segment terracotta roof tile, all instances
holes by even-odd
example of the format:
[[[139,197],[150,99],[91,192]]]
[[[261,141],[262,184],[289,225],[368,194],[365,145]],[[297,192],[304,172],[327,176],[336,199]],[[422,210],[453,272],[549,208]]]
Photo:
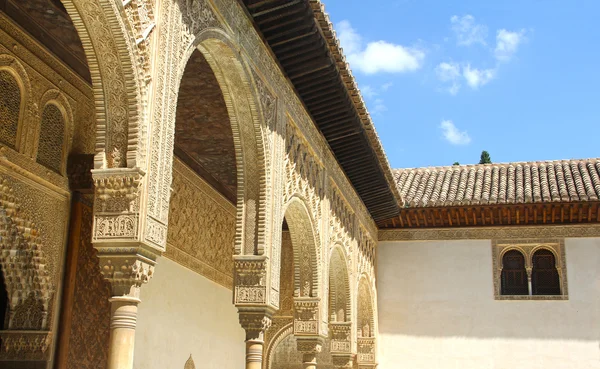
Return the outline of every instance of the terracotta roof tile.
[[[394,170],[394,177],[398,190],[405,202],[405,206],[412,207],[456,206],[474,204],[533,203],[554,202],[597,201],[600,197],[600,157],[589,159],[509,163],[404,169]]]

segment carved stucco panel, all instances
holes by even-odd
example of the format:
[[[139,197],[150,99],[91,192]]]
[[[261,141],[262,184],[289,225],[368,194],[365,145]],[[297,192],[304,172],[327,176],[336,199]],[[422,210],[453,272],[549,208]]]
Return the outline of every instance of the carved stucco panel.
[[[178,159],[174,159],[173,193],[167,240],[168,245],[166,256],[186,266],[192,263],[198,265],[194,270],[214,281],[232,289],[233,263],[232,259],[235,235],[235,207],[220,194],[205,182],[194,172]]]

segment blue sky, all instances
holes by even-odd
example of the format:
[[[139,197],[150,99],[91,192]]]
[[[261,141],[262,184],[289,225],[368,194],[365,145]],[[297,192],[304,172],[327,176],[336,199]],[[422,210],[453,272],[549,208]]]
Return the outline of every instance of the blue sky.
[[[482,150],[488,150],[494,162],[530,161],[593,157],[599,157],[600,134],[600,1],[570,0],[463,0],[459,1],[405,0],[395,1],[323,0],[366,102],[393,168],[450,165],[457,160],[462,164],[477,163]]]

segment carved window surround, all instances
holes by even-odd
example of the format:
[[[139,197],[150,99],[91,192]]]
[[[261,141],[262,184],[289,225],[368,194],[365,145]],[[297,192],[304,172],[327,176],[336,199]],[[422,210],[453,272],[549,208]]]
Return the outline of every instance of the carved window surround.
[[[493,283],[494,287],[494,298],[497,300],[568,300],[567,272],[566,265],[566,257],[565,253],[564,238],[558,239],[544,239],[514,239],[492,240]],[[517,250],[522,253],[525,259],[525,266],[529,275],[531,274],[533,253],[541,249],[545,249],[551,251],[554,255],[556,262],[556,268],[558,272],[560,281],[561,295],[501,295],[501,287],[502,257],[506,251]]]

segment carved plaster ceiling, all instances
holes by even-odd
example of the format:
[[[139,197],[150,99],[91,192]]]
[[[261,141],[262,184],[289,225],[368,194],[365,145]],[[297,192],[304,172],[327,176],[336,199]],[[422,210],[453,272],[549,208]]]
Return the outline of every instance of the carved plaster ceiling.
[[[91,81],[84,50],[77,32],[70,18],[60,0],[0,0],[0,8],[9,16],[48,49],[89,82]]]
[[[228,111],[218,82],[208,63],[202,54],[197,49],[192,55],[185,69],[181,82],[177,106],[175,134],[175,154],[229,200],[235,203],[237,186],[236,173],[236,166],[234,146]]]

